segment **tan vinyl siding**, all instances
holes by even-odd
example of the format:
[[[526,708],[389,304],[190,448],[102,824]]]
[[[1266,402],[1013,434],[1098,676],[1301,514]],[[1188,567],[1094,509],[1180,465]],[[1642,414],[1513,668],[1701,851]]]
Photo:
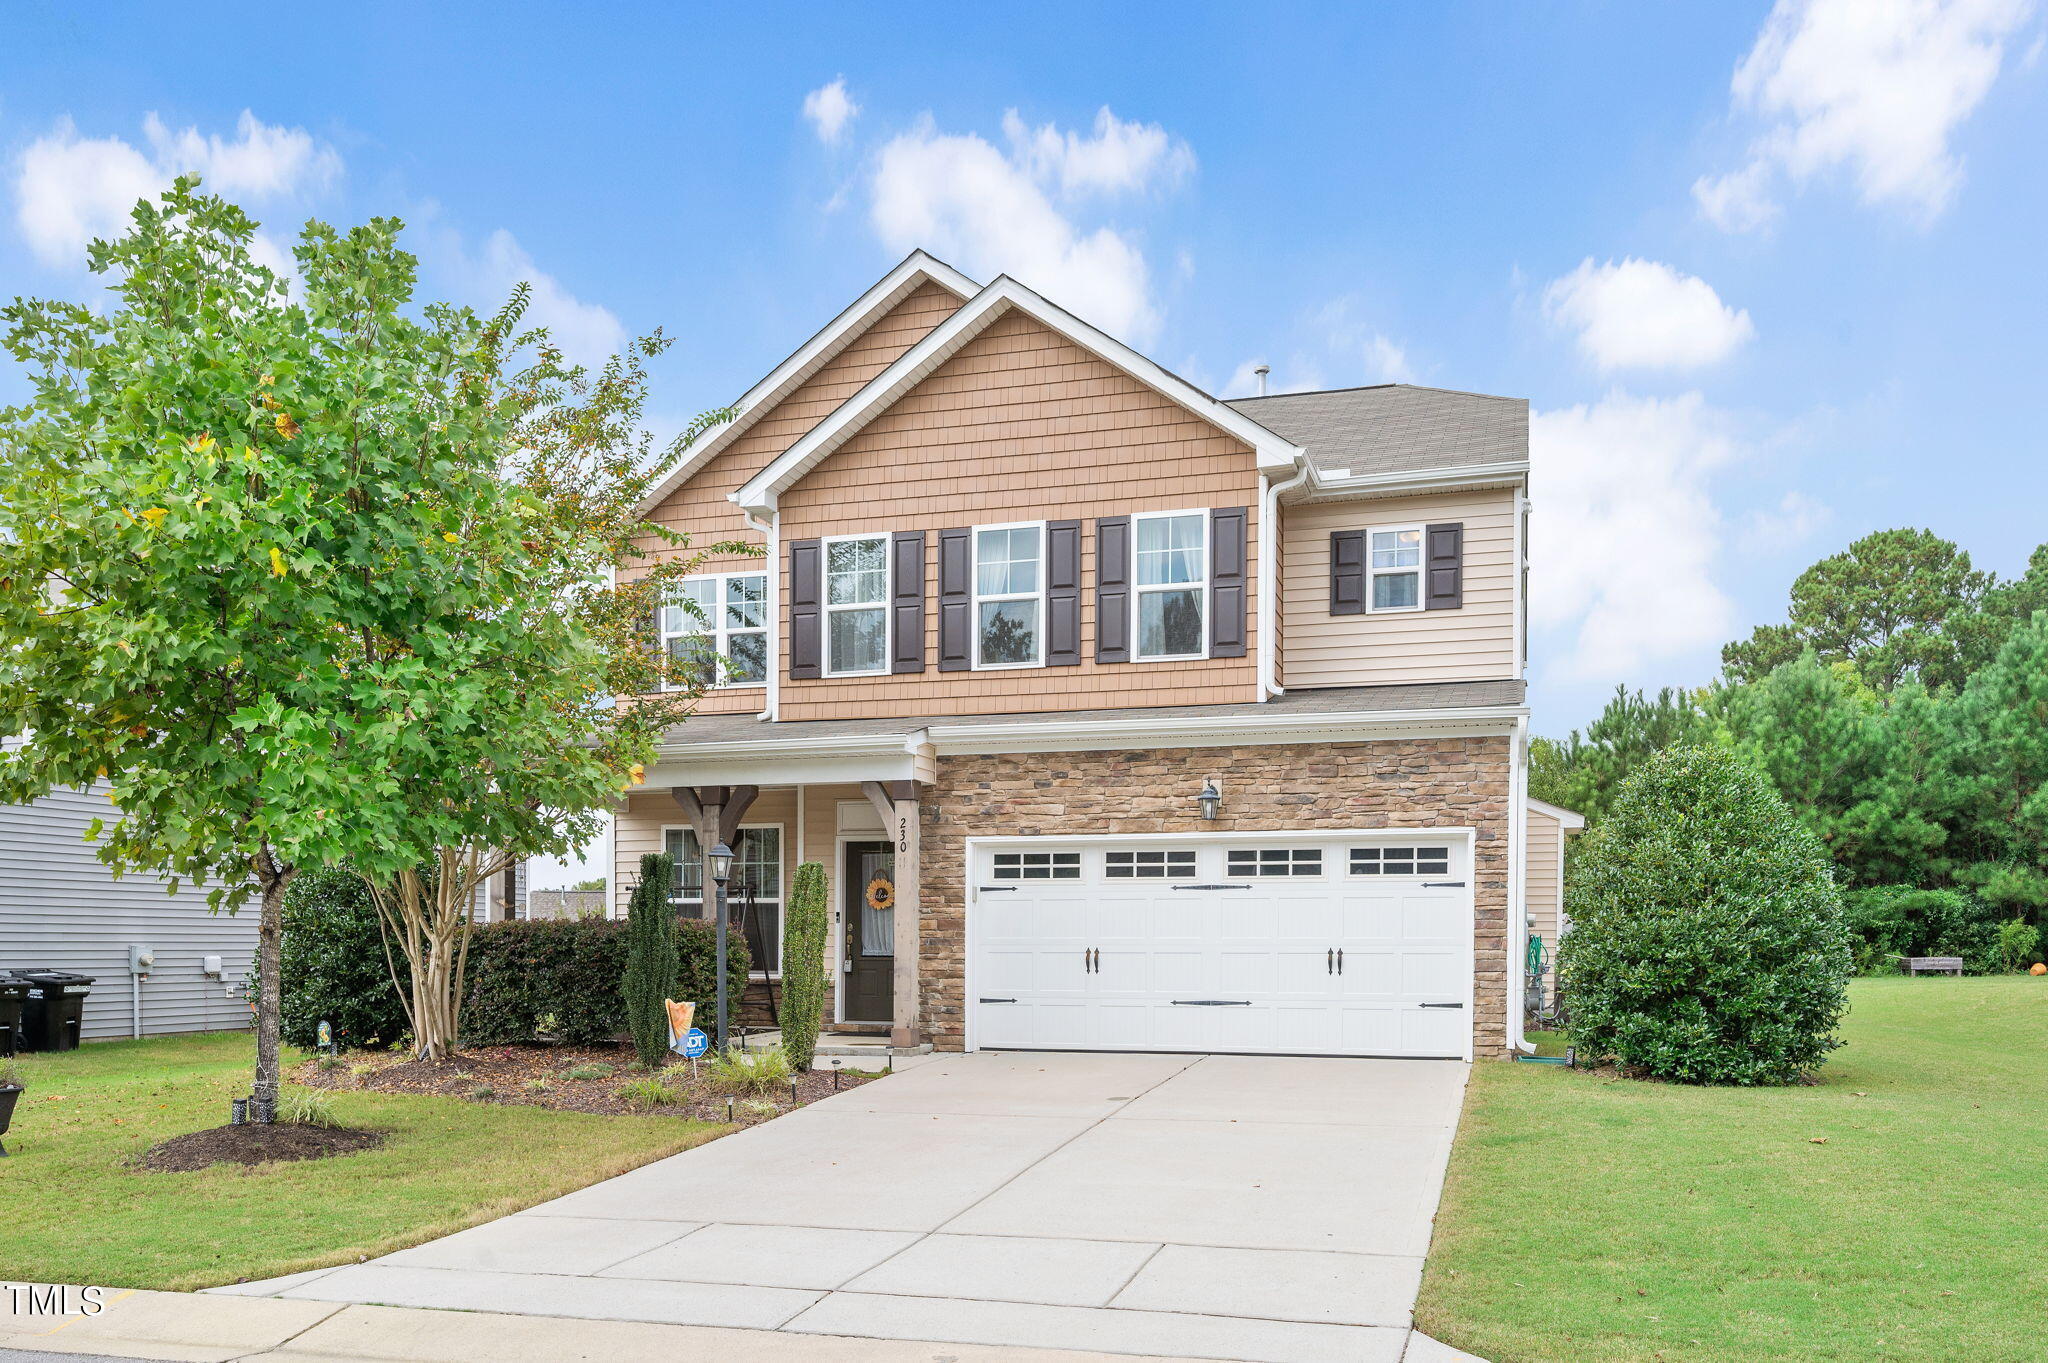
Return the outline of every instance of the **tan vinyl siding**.
[[[688,535],[697,546],[733,540],[761,547],[765,537],[751,527],[727,497],[959,307],[960,299],[930,282],[914,291],[737,438],[652,511],[648,519]],[[719,689],[705,694],[696,706],[701,713],[734,713],[760,710],[764,704],[764,686]],[[705,561],[704,572],[766,571],[763,559],[724,554]],[[669,549],[650,541],[647,545],[657,559],[695,552],[689,549]],[[779,639],[774,650],[780,663]]]
[[[1525,854],[1525,899],[1530,935],[1543,938],[1547,955],[1554,960],[1559,932],[1565,833],[1558,820],[1539,809],[1531,807],[1527,811]]]
[[[1100,666],[1094,663],[1094,535],[1083,525],[1080,666],[944,673],[937,670],[937,531],[948,528],[1042,519],[1092,519],[1149,510],[1246,507],[1249,603],[1256,601],[1258,495],[1256,469],[1247,447],[1025,315],[1014,312],[1000,319],[781,496],[783,541],[857,532],[927,531],[926,672],[782,682],[780,718],[793,721],[863,715],[1005,713],[1101,707],[1256,701],[1256,612],[1248,608],[1246,657]],[[785,573],[781,618],[789,616]]]
[[[1398,498],[1307,503],[1282,507],[1284,685],[1305,688],[1506,679],[1518,675],[1515,654],[1515,500],[1510,490]],[[1334,531],[1459,521],[1464,527],[1464,604],[1461,609],[1334,616],[1329,613],[1329,535]]]

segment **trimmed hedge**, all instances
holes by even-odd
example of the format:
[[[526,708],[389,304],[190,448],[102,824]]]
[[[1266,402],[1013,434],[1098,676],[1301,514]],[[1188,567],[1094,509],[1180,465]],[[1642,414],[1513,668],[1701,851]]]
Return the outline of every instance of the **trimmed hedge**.
[[[778,1017],[783,1047],[795,1069],[807,1071],[813,1060],[827,996],[826,946],[829,934],[827,881],[822,863],[805,862],[798,866],[787,913],[784,949],[784,977]]]
[[[337,1049],[382,1049],[395,1045],[410,1031],[401,995],[394,986],[370,891],[359,875],[346,868],[321,868],[301,872],[287,888],[282,907],[281,981],[281,1035],[286,1044],[311,1049],[317,1042],[318,1022],[330,1021]],[[402,971],[404,958],[393,953]]]
[[[1573,925],[1560,946],[1559,969],[1570,1012],[1567,1032],[1581,1052],[1594,1059],[1612,1057],[1630,1071],[1680,1082],[1753,1085],[1791,1083],[1816,1068],[1839,1043],[1832,1032],[1846,1008],[1846,982],[1851,966],[1849,936],[1827,854],[1761,773],[1726,751],[1679,747],[1653,757],[1622,785],[1606,819],[1578,844],[1568,873],[1566,908]]]
[[[628,1033],[625,1002],[620,987],[628,959],[628,924],[621,919],[523,921],[482,925],[474,929],[469,951],[462,1035],[467,1044],[517,1044],[531,1041],[544,1031],[570,1045],[591,1045],[612,1041]],[[681,999],[698,1002],[700,1021],[709,1014],[714,991],[715,934],[712,925],[695,919],[678,920],[677,946]],[[729,935],[728,987],[734,1000],[741,998],[752,965],[741,933]]]

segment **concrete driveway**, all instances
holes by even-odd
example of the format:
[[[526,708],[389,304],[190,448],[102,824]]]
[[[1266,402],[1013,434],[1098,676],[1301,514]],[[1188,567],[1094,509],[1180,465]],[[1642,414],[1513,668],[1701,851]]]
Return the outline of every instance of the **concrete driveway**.
[[[1457,1062],[1102,1054],[981,1053],[945,1057],[499,1221],[371,1262],[227,1291],[302,1299],[1201,1358],[1397,1363],[1402,1355],[1467,1069]]]

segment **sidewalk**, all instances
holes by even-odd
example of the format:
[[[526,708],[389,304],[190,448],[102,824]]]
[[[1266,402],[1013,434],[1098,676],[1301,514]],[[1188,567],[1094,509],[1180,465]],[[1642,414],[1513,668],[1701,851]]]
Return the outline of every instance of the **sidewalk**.
[[[254,1359],[278,1363],[466,1363],[671,1363],[678,1358],[716,1359],[721,1363],[1128,1363],[1129,1355],[622,1322],[386,1307],[172,1292],[107,1290],[104,1307],[97,1315],[37,1316],[0,1309],[0,1361],[13,1349],[35,1354],[212,1363]],[[1417,1334],[1410,1337],[1405,1363],[1465,1363],[1472,1358]],[[9,1294],[0,1293],[0,1308],[8,1308]]]

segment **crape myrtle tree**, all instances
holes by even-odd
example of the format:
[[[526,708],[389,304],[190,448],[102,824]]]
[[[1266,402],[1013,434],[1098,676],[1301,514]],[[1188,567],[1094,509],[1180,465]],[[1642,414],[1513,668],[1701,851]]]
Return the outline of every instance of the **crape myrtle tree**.
[[[519,436],[541,429],[568,376],[542,337],[513,338],[520,300],[493,322],[438,304],[410,312],[416,263],[395,245],[399,223],[380,219],[344,233],[309,223],[294,252],[300,282],[292,286],[251,258],[252,221],[182,178],[156,203],[139,203],[126,236],[91,246],[90,266],[111,280],[104,310],[53,300],[18,300],[0,312],[0,342],[30,370],[31,400],[0,415],[0,730],[25,740],[0,756],[0,799],[17,802],[106,779],[114,822],[90,829],[108,865],[208,883],[216,911],[258,903],[256,1115],[268,1119],[279,1082],[279,954],[282,894],[303,867],[350,864],[376,883],[403,882],[458,847],[559,853],[578,839],[592,809],[611,804],[687,697],[628,706],[608,701],[625,670],[615,609],[542,609],[575,516],[517,477]],[[642,611],[671,564],[635,593]],[[581,564],[603,560],[611,544],[582,552]]]

